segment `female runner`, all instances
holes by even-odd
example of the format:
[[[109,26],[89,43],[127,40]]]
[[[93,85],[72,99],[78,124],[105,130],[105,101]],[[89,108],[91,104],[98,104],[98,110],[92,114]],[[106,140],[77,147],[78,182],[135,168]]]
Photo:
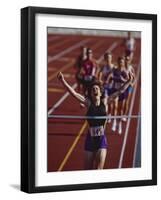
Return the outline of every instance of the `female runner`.
[[[87,51],[87,58],[83,61],[82,66],[82,71],[83,77],[82,82],[84,89],[84,94],[86,95],[87,92],[89,87],[90,87],[90,86],[95,80],[97,68],[97,62],[93,57],[93,52],[92,50],[88,48]]]
[[[82,65],[83,63],[87,58],[87,47],[85,46],[83,46],[81,50],[81,55],[79,55],[77,61],[76,59],[76,64],[75,64],[77,69],[76,70],[76,77],[75,75],[77,82],[78,88],[78,92],[81,92],[82,90],[82,83],[83,75],[81,73],[82,69]]]
[[[132,79],[131,83],[127,89],[128,91],[127,97],[125,102],[124,115],[127,115],[128,113],[129,108],[129,104],[133,90],[136,80],[135,75],[135,71],[133,67],[130,62],[130,58],[131,57],[127,56],[125,58],[125,63],[126,71],[128,76],[130,75]],[[125,119],[124,120],[125,122]]]
[[[117,69],[116,67],[113,73],[114,86],[115,90],[117,90],[126,82],[128,78],[127,73],[125,67],[125,61],[124,57],[119,57],[118,60],[118,64]],[[118,109],[117,114],[120,116],[124,114],[125,101],[127,97],[128,93],[127,88],[124,92],[119,95],[118,102]],[[122,132],[122,121],[123,119],[121,118],[119,119],[114,119],[112,129],[114,131],[116,131],[117,126],[118,128],[118,133],[121,134]],[[117,124],[117,120],[118,122],[118,127]]]
[[[125,56],[129,56],[130,60],[131,63],[133,58],[133,57],[136,46],[135,45],[135,41],[134,36],[133,38],[131,32],[128,32],[127,40],[126,38],[125,41]]]
[[[106,119],[88,119],[88,132],[86,137],[85,146],[85,169],[103,169],[105,161],[107,149],[107,142],[105,134],[105,125]],[[106,116],[108,108],[107,109],[108,102],[112,101],[115,98],[121,93],[124,92],[129,85],[131,81],[130,77],[129,80],[116,92],[110,96],[103,96],[102,88],[100,84],[98,83],[93,83],[90,88],[87,98],[78,93],[68,84],[64,78],[63,73],[59,72],[57,77],[72,96],[78,100],[79,102],[84,104],[87,108],[87,116]]]
[[[101,70],[100,70],[98,78],[101,83],[102,83],[106,94],[109,96],[113,93],[113,88],[112,90],[113,85],[113,81],[112,79],[113,75],[114,65],[112,61],[112,54],[109,52],[108,52],[104,54],[104,62],[102,66],[101,65]],[[108,110],[109,116],[117,114],[115,110],[117,106],[117,99],[114,100],[116,101],[111,102],[108,106]],[[111,119],[108,119],[108,123],[112,122],[111,121]]]

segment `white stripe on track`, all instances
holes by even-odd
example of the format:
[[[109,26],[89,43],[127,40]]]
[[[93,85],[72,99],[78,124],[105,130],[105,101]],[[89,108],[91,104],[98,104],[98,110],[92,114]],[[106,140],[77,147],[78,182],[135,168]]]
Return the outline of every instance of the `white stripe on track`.
[[[54,104],[52,108],[48,111],[48,115],[49,115],[58,107],[59,107],[62,102],[69,96],[69,92],[67,92],[56,102],[58,103]],[[72,85],[73,90],[74,89],[78,86],[77,85],[76,83]]]
[[[122,147],[121,152],[119,163],[118,168],[121,168],[122,166],[124,154],[127,140],[128,135],[129,131],[130,124],[131,120],[132,119],[128,118],[125,132],[123,143]],[[141,62],[139,62],[137,74],[136,79],[136,83],[133,94],[132,98],[129,112],[128,116],[131,116],[132,114],[134,103],[136,93],[138,82],[140,72],[140,68]]]
[[[59,37],[60,39],[60,36],[56,36],[51,38],[50,39],[49,37],[48,42],[53,42],[53,41],[58,39]]]
[[[118,42],[115,42],[104,52],[109,51],[110,52],[114,50],[118,44]],[[98,61],[99,63],[102,59],[103,61],[104,55],[104,54],[98,59]]]
[[[64,55],[70,52],[83,45],[87,43],[87,41],[88,43],[90,39],[86,39],[82,41],[81,41],[78,43],[77,43],[74,45],[68,48],[63,51],[62,51],[59,53],[55,55],[48,58],[48,63],[49,63],[57,59],[58,59]]]

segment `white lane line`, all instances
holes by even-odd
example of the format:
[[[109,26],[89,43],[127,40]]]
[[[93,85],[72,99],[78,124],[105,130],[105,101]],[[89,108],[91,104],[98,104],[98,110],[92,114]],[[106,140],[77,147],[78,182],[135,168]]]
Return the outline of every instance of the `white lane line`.
[[[53,49],[57,49],[64,45],[65,45],[65,43],[69,42],[69,39],[67,38],[65,39],[64,39],[49,46],[48,48],[48,52],[52,51]],[[51,57],[52,57],[52,56],[51,55]]]
[[[48,115],[50,115],[55,109],[59,107],[61,103],[63,103],[64,100],[69,96],[69,92],[66,92],[60,99],[56,104],[54,104],[52,108],[48,111]],[[110,51],[114,50],[114,47],[115,49],[118,43],[116,42],[115,42],[105,51],[109,51],[110,49]],[[103,59],[104,55],[105,54],[101,55],[99,59],[98,58],[98,62],[99,62]],[[75,89],[77,86],[76,82],[73,86],[72,84],[72,88]]]
[[[138,120],[137,120],[137,134],[136,134],[136,138],[135,138],[135,147],[134,147],[134,154],[133,154],[133,168],[135,167],[135,163],[136,163],[136,153],[137,153],[138,140],[139,141],[139,134],[141,134],[139,133],[140,127],[139,126],[140,126],[140,118],[138,118]],[[140,111],[139,111],[139,115],[140,115]],[[140,107],[140,106],[139,106]],[[140,109],[139,110],[140,110]]]
[[[114,50],[112,49],[115,49],[118,44],[118,42],[114,42],[110,47],[108,50],[110,52]]]
[[[57,36],[53,37],[53,36],[47,40],[49,41],[47,42],[51,42],[58,39],[59,38],[61,37],[59,36]]]
[[[115,43],[111,43],[113,44],[104,52],[109,51],[110,52],[114,50],[118,44],[118,42],[113,42]],[[98,60],[98,62],[102,62],[100,61],[103,60],[104,56],[104,53]]]
[[[55,103],[57,104],[54,104],[52,108],[48,111],[48,115],[50,115],[55,109],[59,107],[62,102],[69,96],[69,92],[67,92]],[[72,88],[75,89],[77,86],[76,82],[73,86],[72,84]]]
[[[121,152],[119,163],[118,168],[121,168],[122,166],[124,154],[127,140],[128,135],[129,131],[130,121],[131,123],[131,118],[128,118],[125,132],[123,143],[122,147]],[[138,67],[138,69],[136,79],[136,83],[133,94],[132,98],[129,112],[128,116],[131,116],[132,114],[134,103],[136,92],[137,87],[138,83],[138,79],[139,79],[141,61],[140,60]]]
[[[58,59],[64,55],[70,52],[83,45],[87,43],[87,41],[88,43],[90,39],[86,39],[82,41],[81,41],[78,43],[77,43],[74,45],[68,48],[63,51],[62,51],[59,53],[53,56],[48,58],[48,63],[49,63],[57,59]]]

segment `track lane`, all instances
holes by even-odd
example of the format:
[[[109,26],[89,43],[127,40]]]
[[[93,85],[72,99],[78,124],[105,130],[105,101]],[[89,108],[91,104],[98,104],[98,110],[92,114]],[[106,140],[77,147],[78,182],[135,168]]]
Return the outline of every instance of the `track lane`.
[[[124,155],[122,166],[124,168],[129,168],[133,167],[133,163],[134,155],[135,145],[137,134],[137,129],[138,119],[132,119],[129,128],[130,131],[127,138],[126,146],[125,150]],[[137,98],[141,96],[141,74],[139,73],[138,83],[136,91],[136,97],[134,103],[133,110],[132,112],[134,115],[140,113],[140,98]],[[141,48],[141,46],[136,46],[139,48],[136,54],[138,58],[141,52],[139,51]],[[141,65],[141,60],[138,67],[141,68],[140,63]],[[141,73],[141,70],[140,71]]]
[[[82,126],[83,122],[79,121],[79,123],[76,119],[74,127],[70,122],[70,125],[65,125],[66,122],[64,120],[62,123],[65,132],[61,131],[59,135],[60,130],[58,130],[60,126],[61,122],[56,128],[56,123],[53,124],[54,120],[50,120],[49,122],[48,129],[48,145],[49,149],[48,154],[48,164],[49,162],[48,169],[50,171],[56,171],[60,165],[61,161],[62,160],[63,160],[66,154],[65,153],[65,149],[70,149],[72,142],[76,137],[76,133],[80,132],[79,131]],[[83,149],[85,137],[85,132],[87,131],[84,131],[76,146],[73,150],[68,161],[62,170],[67,171],[72,169],[76,170],[80,170],[83,169],[83,156],[84,154]],[[105,166],[108,168],[117,168],[117,166],[115,162],[114,164],[114,160],[118,158],[120,149],[117,147],[121,145],[122,141],[119,135],[108,133],[107,137],[111,136],[110,137],[109,140],[112,145],[109,146],[107,158],[107,163]],[[61,109],[57,108],[56,114],[62,114],[83,115],[85,114],[85,110],[81,110],[79,106],[79,102],[78,105],[72,97],[68,99],[61,105],[63,106]],[[107,42],[105,45],[95,46],[98,47],[95,52],[95,56],[99,56],[101,51],[102,52],[106,50],[109,43],[113,42],[117,38],[111,38],[110,42]],[[49,98],[47,99],[52,102],[60,98],[60,95],[54,93],[50,94],[48,94]],[[122,52],[121,48],[114,50],[114,52],[116,56],[120,54],[119,52]],[[69,58],[73,55],[71,51],[70,53],[65,55],[65,56]],[[116,149],[115,153],[116,154],[112,156],[110,152],[114,150],[112,149]],[[73,68],[69,68],[69,73],[73,73]],[[75,53],[73,54],[78,55],[79,54],[79,50],[73,52]],[[55,82],[57,82],[56,81],[55,77],[50,83],[51,84]],[[53,157],[52,155],[55,155],[55,151],[53,149],[60,152]],[[64,150],[59,151],[60,146],[62,146]],[[109,161],[112,159],[112,165],[109,164],[108,159]],[[74,80],[68,79],[70,80],[68,81],[76,81]],[[118,40],[121,42],[122,38]],[[69,108],[69,105],[73,105],[71,106]],[[92,45],[92,40],[91,43]],[[62,112],[63,109],[63,114]],[[111,159],[110,158],[111,155]]]

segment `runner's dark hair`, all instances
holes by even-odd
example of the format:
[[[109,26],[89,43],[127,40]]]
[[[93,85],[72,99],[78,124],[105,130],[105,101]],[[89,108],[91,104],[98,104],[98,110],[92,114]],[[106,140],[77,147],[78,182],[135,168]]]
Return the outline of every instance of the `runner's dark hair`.
[[[105,97],[104,90],[103,86],[100,81],[96,80],[92,83],[91,84],[88,89],[88,97],[91,101],[92,99],[91,92],[94,85],[95,85],[99,86],[100,90],[102,95],[101,94],[101,99]]]

